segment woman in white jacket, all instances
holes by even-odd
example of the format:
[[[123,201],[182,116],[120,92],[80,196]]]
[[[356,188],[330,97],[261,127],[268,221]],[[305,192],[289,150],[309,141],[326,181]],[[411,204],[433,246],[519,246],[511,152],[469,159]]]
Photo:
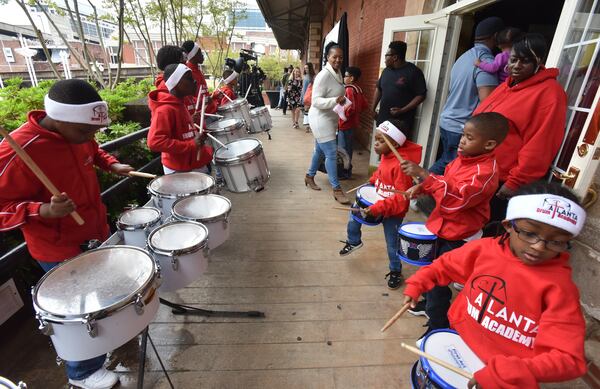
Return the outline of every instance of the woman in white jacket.
[[[333,195],[336,200],[344,205],[350,203],[340,186],[337,174],[337,150],[336,133],[338,126],[338,116],[333,110],[336,104],[343,104],[345,100],[345,88],[340,70],[343,60],[343,52],[340,47],[333,45],[327,52],[327,65],[318,73],[313,82],[312,101],[308,116],[310,127],[315,138],[315,147],[310,168],[305,177],[305,185],[314,190],[322,190],[313,180],[318,168],[324,157],[329,181],[333,189]]]

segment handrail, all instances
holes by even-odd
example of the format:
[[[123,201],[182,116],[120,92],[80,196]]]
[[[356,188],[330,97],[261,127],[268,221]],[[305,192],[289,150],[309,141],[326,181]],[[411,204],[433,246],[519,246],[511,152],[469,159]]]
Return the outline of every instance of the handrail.
[[[150,127],[146,127],[135,132],[128,134],[124,136],[105,143],[99,146],[105,151],[111,152],[116,150],[121,147],[132,143],[140,139],[146,138]]]

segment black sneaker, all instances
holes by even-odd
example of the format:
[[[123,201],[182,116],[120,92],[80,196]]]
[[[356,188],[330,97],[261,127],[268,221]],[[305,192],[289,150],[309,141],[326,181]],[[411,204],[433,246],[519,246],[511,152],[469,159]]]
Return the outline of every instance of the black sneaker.
[[[339,241],[345,244],[343,248],[340,250],[339,255],[341,256],[345,256],[362,247],[364,243],[360,242],[359,244],[355,245],[350,244],[348,241]]]
[[[392,272],[387,273],[385,277],[387,279],[389,276],[388,283],[388,288],[394,290],[399,288],[403,282],[403,278],[401,272],[392,271]]]
[[[429,319],[429,317],[426,312],[426,300],[422,300],[418,302],[417,303],[415,307],[416,308],[409,308],[408,311],[411,314],[415,316],[423,316]]]

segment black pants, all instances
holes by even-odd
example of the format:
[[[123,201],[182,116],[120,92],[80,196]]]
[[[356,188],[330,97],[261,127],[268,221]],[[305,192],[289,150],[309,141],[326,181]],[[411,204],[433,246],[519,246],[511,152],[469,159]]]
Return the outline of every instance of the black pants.
[[[287,98],[287,94],[288,93],[284,94],[284,98],[282,104],[282,111],[285,116],[288,106]]]
[[[429,326],[432,330],[437,329],[448,328],[449,326],[448,313],[451,303],[452,292],[448,286],[437,286],[425,294],[426,304],[426,312],[429,317]],[[466,243],[464,240],[451,241],[440,238],[437,238],[435,246],[435,259],[445,253],[460,247]]]

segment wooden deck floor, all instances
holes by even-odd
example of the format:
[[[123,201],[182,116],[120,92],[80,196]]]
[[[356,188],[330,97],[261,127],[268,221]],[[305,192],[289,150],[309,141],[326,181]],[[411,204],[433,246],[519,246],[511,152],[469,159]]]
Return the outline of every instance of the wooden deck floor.
[[[325,175],[319,173],[315,181],[325,189],[319,192],[304,188],[303,179],[312,152],[313,137],[302,129],[291,129],[290,118],[274,110],[273,140],[269,141],[261,134],[272,176],[267,189],[261,193],[225,194],[234,203],[231,217],[232,231],[229,241],[213,252],[207,273],[190,287],[163,297],[173,301],[218,310],[261,310],[267,315],[264,319],[175,316],[163,305],[149,330],[177,388],[410,388],[409,371],[416,358],[401,349],[400,342],[413,343],[422,332],[425,319],[406,315],[384,334],[378,330],[400,308],[401,290],[392,291],[386,288],[387,259],[381,226],[363,228],[364,247],[350,256],[340,257],[338,253],[345,235],[347,214],[330,208],[335,205]],[[11,342],[2,346],[0,375],[27,382],[30,388],[64,388],[66,380],[62,368],[57,365],[48,338],[38,333],[32,319]],[[136,384],[139,339],[135,339],[111,354],[110,366],[122,373],[121,388],[134,388]],[[157,361],[149,347],[145,388],[168,388]],[[359,151],[355,156],[355,179],[342,183],[346,189],[367,180],[367,153]],[[405,276],[412,274],[416,268],[405,264]],[[421,216],[410,213],[406,220],[420,220]]]

